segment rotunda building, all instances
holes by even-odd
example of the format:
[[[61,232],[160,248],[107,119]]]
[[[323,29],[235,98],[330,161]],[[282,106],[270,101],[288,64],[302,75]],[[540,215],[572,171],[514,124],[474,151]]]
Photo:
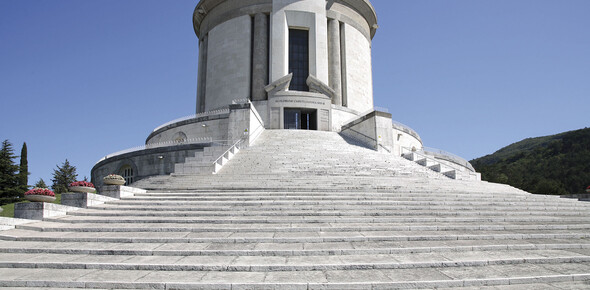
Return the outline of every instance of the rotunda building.
[[[236,99],[250,99],[263,119],[267,129],[306,129],[330,131],[351,118],[373,108],[371,56],[371,41],[377,29],[377,18],[373,6],[366,0],[202,0],[197,5],[193,15],[194,30],[199,40],[199,68],[196,113],[201,113],[226,108]]]
[[[371,43],[378,27],[376,12],[368,0],[200,0],[192,15],[194,31],[199,40],[196,113],[161,125],[151,132],[142,146],[110,154],[98,161],[91,173],[93,183],[102,186],[102,177],[113,173],[122,175],[129,184],[151,176],[216,173],[239,149],[250,146],[267,129],[288,129],[330,131],[337,132],[349,142],[384,153],[405,157],[453,178],[479,179],[479,177],[465,160],[449,154],[424,150],[421,138],[414,130],[400,123],[393,122],[391,113],[373,109]]]

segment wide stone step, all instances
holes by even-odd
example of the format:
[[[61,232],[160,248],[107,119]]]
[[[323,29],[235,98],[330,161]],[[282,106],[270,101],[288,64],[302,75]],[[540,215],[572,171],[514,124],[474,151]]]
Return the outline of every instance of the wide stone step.
[[[256,220],[250,219],[234,220],[206,219],[195,217],[153,217],[147,216],[123,217],[118,217],[114,219],[108,216],[69,216],[62,218],[46,218],[43,220],[65,223],[100,223],[105,225],[115,223],[140,224],[157,224],[162,223],[191,224],[203,224],[209,222],[213,225],[217,226],[221,226],[229,224],[238,224],[242,227],[247,226],[259,227],[279,224],[283,224],[290,227],[304,227],[325,225],[327,227],[332,227],[336,220],[330,219],[324,219],[323,221],[306,219],[306,220],[281,219],[277,220],[261,219]],[[444,222],[455,223],[460,222],[499,223],[506,222],[511,223],[530,222],[535,223],[542,222],[549,223],[553,222],[570,223],[577,223],[581,222],[579,217],[533,216],[523,216],[507,215],[509,216],[481,217],[435,217],[431,216],[420,217],[412,216],[396,217],[385,219],[373,220],[359,219],[338,219],[338,224],[361,224],[365,226],[372,224],[411,223],[438,222]]]
[[[324,244],[310,243],[288,243],[218,244],[210,243],[188,244],[169,244],[147,243],[121,244],[78,242],[69,244],[67,248],[63,248],[63,244],[52,242],[22,242],[4,241],[0,242],[0,253],[17,253],[99,255],[169,256],[301,256],[324,255],[364,255],[462,252],[504,251],[545,250],[564,250],[585,255],[590,252],[590,243],[576,243],[570,240],[545,240],[541,239],[528,243],[523,243],[519,241],[480,241],[476,240],[457,242],[424,241],[419,243],[415,242],[337,242]]]
[[[503,206],[484,204],[479,205],[413,205],[389,206],[385,205],[372,207],[367,205],[348,206],[303,206],[294,211],[292,207],[282,206],[265,206],[253,208],[250,206],[246,207],[242,206],[210,207],[196,205],[192,206],[184,205],[120,205],[94,206],[89,208],[96,211],[136,211],[140,210],[149,211],[187,211],[200,212],[205,216],[234,214],[239,216],[250,215],[308,215],[313,214],[322,215],[329,212],[333,215],[381,215],[388,214],[392,211],[405,211],[409,210],[426,211],[453,211],[457,210],[474,211],[488,210],[514,212],[515,211],[543,211],[560,212],[566,210],[574,211],[583,210],[586,208],[564,206],[560,207],[554,206]]]
[[[184,223],[161,223],[157,225],[147,224],[119,223],[102,224],[98,225],[91,223],[80,224],[72,223],[66,224],[58,222],[33,223],[17,226],[18,229],[23,229],[48,232],[70,232],[74,231],[81,232],[306,232],[315,231],[320,232],[385,231],[395,231],[399,232],[412,231],[486,231],[491,230],[502,231],[537,230],[541,231],[550,230],[590,230],[590,224],[581,222],[577,224],[553,223],[504,224],[466,223],[457,224],[447,223],[423,223],[418,225],[389,223],[385,225],[365,224],[326,224],[318,225],[313,223],[305,225],[294,226],[293,224],[279,225],[261,224],[249,227],[230,225],[188,225]]]
[[[547,230],[543,231],[533,230],[505,231],[480,231],[469,233],[462,231],[423,231],[409,232],[387,231],[313,232],[178,232],[125,232],[39,232],[16,229],[0,233],[0,240],[19,241],[85,242],[132,243],[263,243],[320,243],[343,242],[373,242],[396,241],[441,241],[464,240],[519,240],[542,239],[585,239],[590,238],[590,233],[586,230]]]
[[[379,255],[353,255],[293,256],[157,256],[111,255],[59,254],[13,253],[4,254],[0,264],[0,268],[10,267],[15,268],[81,269],[123,270],[194,271],[251,271],[255,272],[270,271],[302,271],[335,270],[394,269],[407,269],[474,266],[533,264],[590,263],[590,256],[564,250],[514,250],[506,251],[462,252],[385,254]]]
[[[590,279],[590,275],[582,271],[589,269],[587,263],[571,263],[571,273],[565,273],[553,264],[496,265],[467,267],[444,267],[421,269],[384,269],[347,271],[337,270],[286,272],[281,271],[271,272],[183,271],[170,271],[163,273],[159,271],[135,270],[124,271],[118,270],[74,269],[30,269],[26,271],[10,268],[0,269],[4,275],[0,279],[0,286],[9,287],[44,287],[154,289],[429,289],[451,287],[473,287],[492,286],[496,289],[512,288],[527,284],[534,289],[549,288],[568,289],[585,287]]]
[[[232,213],[227,212],[219,213],[205,211],[201,212],[188,210],[186,211],[146,211],[136,210],[120,211],[114,210],[110,211],[104,210],[98,211],[78,211],[70,212],[69,215],[74,216],[92,216],[115,217],[201,217],[205,220],[212,220],[206,217],[214,217],[220,221],[234,220],[237,221],[242,217],[244,221],[257,220],[261,220],[289,222],[298,222],[302,221],[311,222],[389,222],[390,217],[407,216],[438,216],[442,217],[463,216],[480,216],[485,217],[517,215],[522,216],[550,216],[573,217],[588,217],[588,213],[584,212],[536,211],[504,211],[500,212],[496,211],[466,211],[442,212],[427,210],[404,210],[381,212],[336,212],[332,211],[320,212],[294,212],[291,214],[286,214],[278,211],[261,213],[254,212]]]

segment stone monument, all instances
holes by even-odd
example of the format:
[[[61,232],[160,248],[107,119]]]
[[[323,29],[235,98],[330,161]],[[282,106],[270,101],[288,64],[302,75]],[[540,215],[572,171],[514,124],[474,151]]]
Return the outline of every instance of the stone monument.
[[[280,130],[292,129],[303,130],[334,131],[363,145],[378,151],[406,157],[454,178],[465,179],[480,179],[466,160],[447,154],[431,154],[423,148],[422,140],[414,130],[398,122],[392,122],[392,116],[386,109],[374,110],[373,103],[371,52],[371,42],[378,28],[376,11],[368,0],[224,0],[201,0],[193,12],[194,30],[199,41],[196,114],[169,122],[158,127],[147,137],[144,148],[124,151],[105,156],[92,170],[92,180],[100,187],[102,177],[112,173],[123,175],[129,184],[149,176],[176,174],[211,174],[210,166],[237,143],[241,146],[249,146],[265,129]],[[182,166],[195,155],[202,165]],[[444,168],[432,167],[442,163]]]

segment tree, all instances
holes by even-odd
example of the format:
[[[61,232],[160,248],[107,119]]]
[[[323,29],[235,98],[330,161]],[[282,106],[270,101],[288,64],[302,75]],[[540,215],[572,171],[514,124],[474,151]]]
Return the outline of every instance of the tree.
[[[42,178],[41,178],[35,183],[34,187],[39,188],[48,188],[48,187]]]
[[[18,167],[13,161],[16,157],[13,153],[12,144],[7,140],[2,141],[2,146],[0,150],[0,204],[4,204],[14,202],[18,198],[19,194],[19,189],[17,175]]]
[[[69,184],[76,181],[77,175],[75,166],[71,166],[67,158],[61,167],[58,164],[57,169],[54,169],[53,177],[52,181],[53,183],[52,188],[55,193],[62,193],[67,192]]]
[[[22,198],[22,194],[28,190],[28,175],[30,174],[28,170],[27,149],[26,142],[24,142],[21,151],[20,159],[20,163],[18,177],[18,184],[21,190],[21,196]]]

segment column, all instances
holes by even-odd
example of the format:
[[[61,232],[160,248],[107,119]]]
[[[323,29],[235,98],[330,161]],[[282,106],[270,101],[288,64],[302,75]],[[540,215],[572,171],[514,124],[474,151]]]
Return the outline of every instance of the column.
[[[336,92],[335,96],[332,101],[333,104],[338,105],[342,105],[342,79],[341,58],[340,35],[340,24],[338,20],[334,19],[328,19],[328,44],[329,66],[329,86]]]
[[[257,13],[254,17],[253,45],[252,58],[252,73],[251,96],[252,101],[259,101],[267,99],[264,87],[268,84],[269,67],[268,52],[268,35],[269,31],[268,20],[268,16],[263,13]]]

